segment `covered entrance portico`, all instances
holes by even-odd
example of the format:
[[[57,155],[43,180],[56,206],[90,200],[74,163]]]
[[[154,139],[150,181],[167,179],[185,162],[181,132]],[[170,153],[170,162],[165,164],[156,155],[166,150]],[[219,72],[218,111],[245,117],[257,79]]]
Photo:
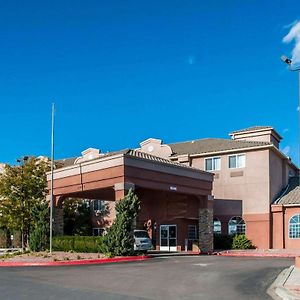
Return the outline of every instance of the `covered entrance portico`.
[[[139,229],[147,229],[158,250],[177,251],[184,250],[185,241],[188,237],[190,226],[196,226],[201,250],[207,252],[212,250],[213,233],[212,228],[212,211],[213,203],[211,194],[213,174],[209,173],[134,150],[126,150],[99,156],[95,159],[81,161],[70,166],[56,169],[54,173],[54,234],[63,234],[63,226],[62,203],[68,198],[99,199],[107,201],[108,205],[108,213],[102,219],[103,226],[110,226],[115,218],[114,204],[124,197],[129,189],[134,189],[141,202],[141,210],[135,225]],[[50,187],[50,174],[48,174],[48,181]]]

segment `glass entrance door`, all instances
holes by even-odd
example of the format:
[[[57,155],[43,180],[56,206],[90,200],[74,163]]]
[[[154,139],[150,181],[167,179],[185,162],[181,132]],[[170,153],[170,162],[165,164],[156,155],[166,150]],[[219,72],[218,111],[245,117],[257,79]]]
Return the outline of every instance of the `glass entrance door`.
[[[163,251],[177,251],[177,229],[176,225],[161,225],[160,228],[160,250]]]

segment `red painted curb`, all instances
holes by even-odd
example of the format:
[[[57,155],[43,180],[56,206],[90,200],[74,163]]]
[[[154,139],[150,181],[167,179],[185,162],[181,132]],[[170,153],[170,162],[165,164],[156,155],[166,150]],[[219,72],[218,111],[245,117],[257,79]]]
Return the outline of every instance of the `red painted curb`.
[[[115,263],[122,262],[141,261],[150,259],[150,257],[148,256],[130,256],[128,257],[107,258],[101,259],[79,260],[68,261],[64,261],[42,262],[0,262],[0,267],[16,267],[35,266],[58,266],[75,265],[79,265],[100,264]]]
[[[293,258],[297,256],[296,254],[292,254],[268,253],[218,253],[216,254],[220,256],[233,257],[266,257],[289,258]]]

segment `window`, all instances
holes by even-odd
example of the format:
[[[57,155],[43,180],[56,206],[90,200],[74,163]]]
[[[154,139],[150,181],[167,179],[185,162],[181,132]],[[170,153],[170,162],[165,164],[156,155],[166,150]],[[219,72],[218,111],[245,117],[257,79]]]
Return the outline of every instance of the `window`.
[[[300,238],[300,214],[296,215],[295,215],[290,219],[289,224],[289,238],[293,238],[292,239],[296,238]]]
[[[245,234],[246,225],[245,224],[244,220],[240,217],[232,217],[229,222],[228,225],[228,233],[229,235],[240,234]]]
[[[215,218],[213,221],[213,230],[214,234],[221,234],[221,223],[219,219]]]
[[[244,168],[245,166],[245,154],[241,154],[239,155],[230,155],[229,158],[229,168]]]
[[[205,170],[208,171],[220,170],[221,168],[221,158],[219,157],[213,157],[211,158],[206,158],[205,161]]]
[[[197,226],[195,225],[188,225],[188,239],[191,240],[196,240],[197,238]]]
[[[105,201],[101,200],[93,200],[93,210],[96,211],[104,211],[105,209]]]
[[[105,230],[103,229],[105,228],[93,228],[93,236],[103,236]]]

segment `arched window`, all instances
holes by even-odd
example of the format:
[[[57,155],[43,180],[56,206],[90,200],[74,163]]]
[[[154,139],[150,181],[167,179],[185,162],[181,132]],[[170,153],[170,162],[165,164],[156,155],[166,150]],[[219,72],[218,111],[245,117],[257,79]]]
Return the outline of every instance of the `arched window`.
[[[300,238],[300,214],[299,214],[292,216],[289,222],[289,238]]]
[[[235,234],[245,234],[245,228],[246,226],[244,220],[240,217],[233,217],[229,220],[228,225],[228,234],[232,235]]]
[[[219,219],[218,218],[214,218],[213,223],[213,230],[214,234],[221,234],[221,223]]]

